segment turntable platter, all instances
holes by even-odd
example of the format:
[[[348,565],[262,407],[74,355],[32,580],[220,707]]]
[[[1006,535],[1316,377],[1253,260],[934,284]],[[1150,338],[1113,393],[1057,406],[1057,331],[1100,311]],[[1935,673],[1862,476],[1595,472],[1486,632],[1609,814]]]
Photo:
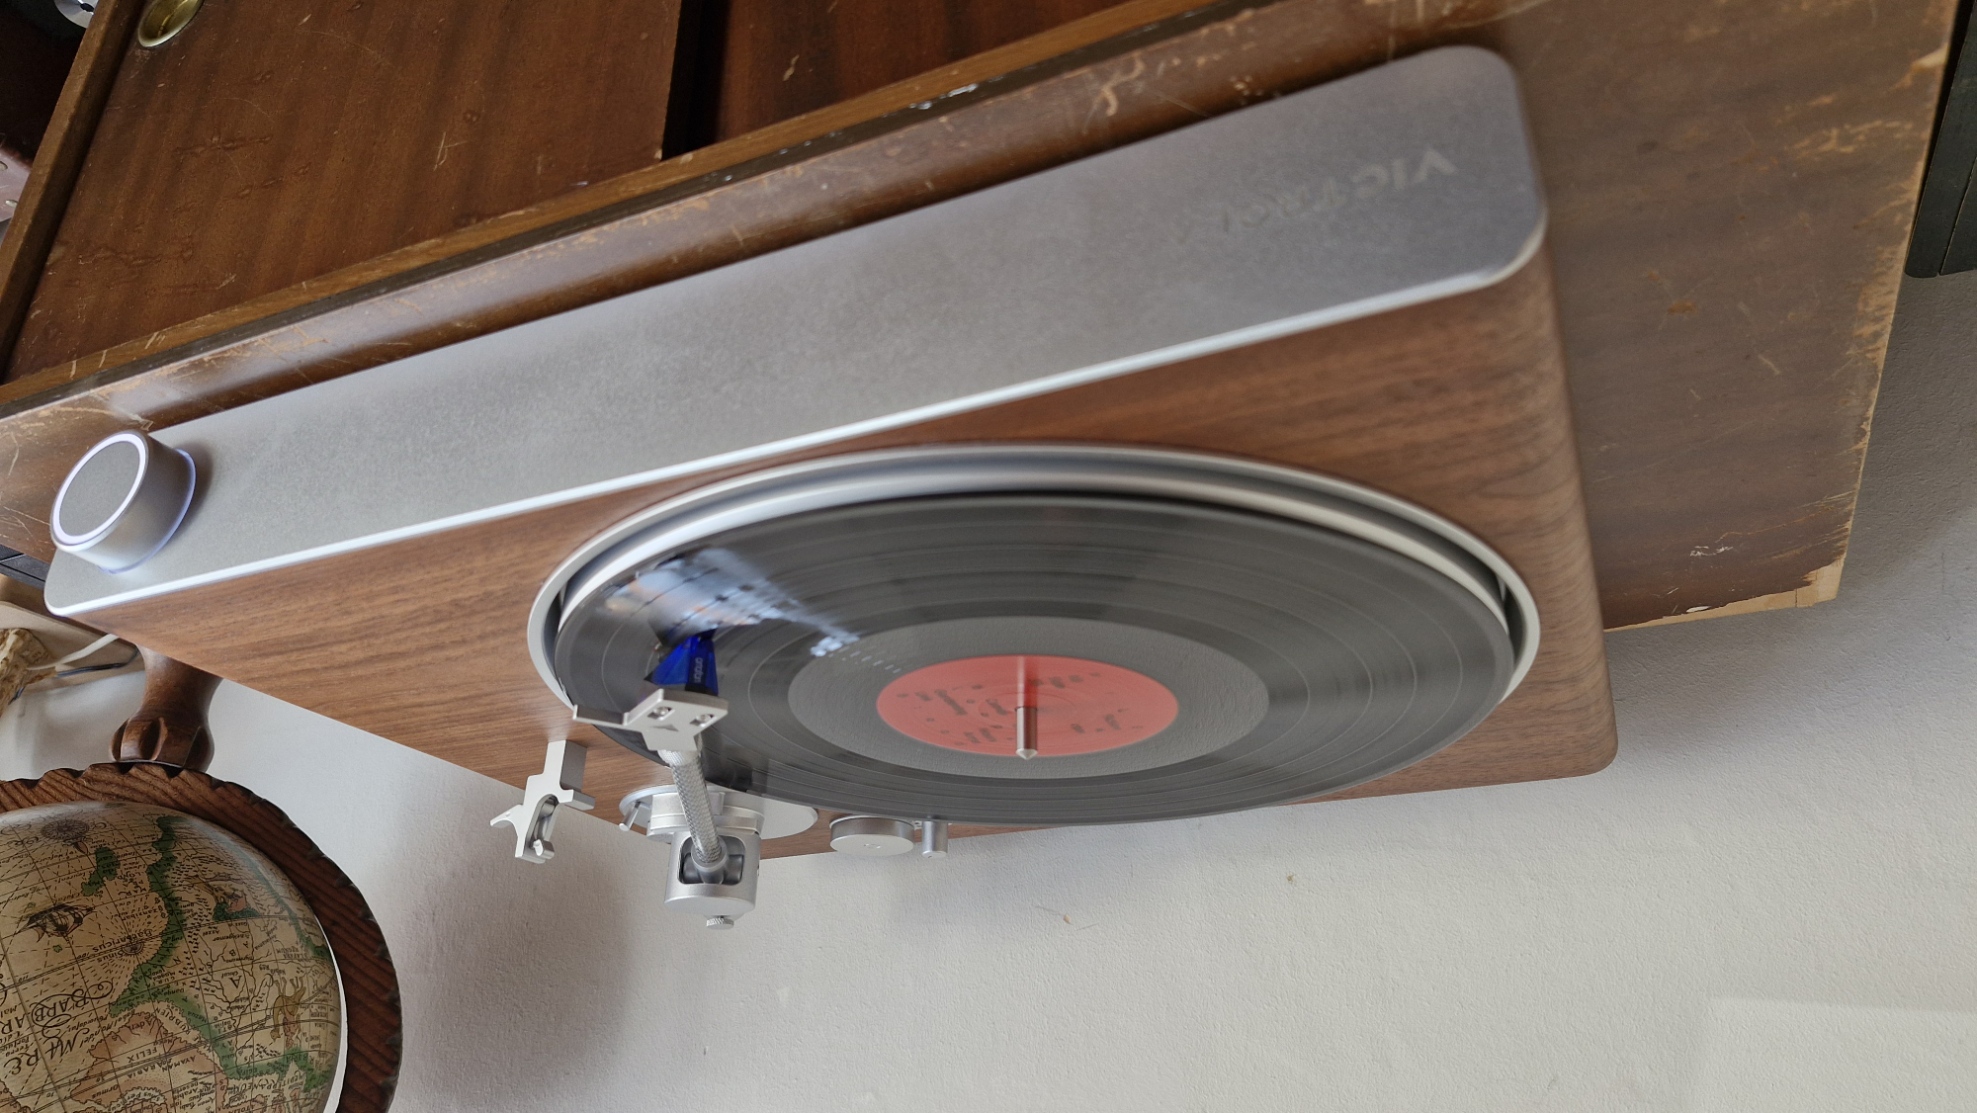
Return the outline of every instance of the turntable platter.
[[[1381,494],[1322,477],[1212,456],[1138,449],[1012,446],[904,450],[819,461],[720,485],[654,509],[587,547],[550,582],[536,614],[537,666],[572,704],[624,711],[653,690],[652,674],[669,646],[711,631],[729,716],[703,739],[709,779],[747,792],[840,811],[1004,825],[1107,823],[1222,812],[1311,797],[1358,784],[1429,756],[1479,723],[1520,680],[1537,639],[1528,593],[1503,561],[1459,528]],[[636,734],[618,740],[646,754]]]

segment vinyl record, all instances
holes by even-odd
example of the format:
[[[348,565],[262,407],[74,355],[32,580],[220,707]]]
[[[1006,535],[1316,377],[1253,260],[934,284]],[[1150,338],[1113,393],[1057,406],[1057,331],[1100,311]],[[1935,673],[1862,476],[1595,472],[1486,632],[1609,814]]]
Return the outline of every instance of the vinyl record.
[[[1235,810],[1326,794],[1423,759],[1471,729],[1521,680],[1537,637],[1528,593],[1503,561],[1459,528],[1383,495],[1317,476],[1217,457],[1133,449],[1030,446],[908,450],[819,461],[722,485],[642,514],[576,556],[547,588],[537,616],[537,664],[572,704],[623,711],[645,696],[662,655],[688,636],[711,632],[728,717],[703,740],[710,779],[737,789],[838,811],[1007,825],[1124,822]],[[619,740],[646,754],[635,734]]]

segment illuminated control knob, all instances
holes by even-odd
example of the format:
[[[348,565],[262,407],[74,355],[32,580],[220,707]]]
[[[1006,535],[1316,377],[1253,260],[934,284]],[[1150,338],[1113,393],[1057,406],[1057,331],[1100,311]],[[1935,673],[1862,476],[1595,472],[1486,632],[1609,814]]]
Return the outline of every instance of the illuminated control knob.
[[[73,554],[109,572],[122,572],[148,559],[166,543],[180,525],[189,506],[195,486],[195,468],[189,455],[133,430],[112,435],[91,448],[73,468],[57,494],[51,516],[53,538],[58,549]]]

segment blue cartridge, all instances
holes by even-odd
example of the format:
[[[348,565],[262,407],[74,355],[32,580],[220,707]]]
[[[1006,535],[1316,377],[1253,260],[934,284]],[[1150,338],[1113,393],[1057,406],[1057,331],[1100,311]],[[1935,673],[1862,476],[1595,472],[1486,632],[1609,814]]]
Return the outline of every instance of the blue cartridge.
[[[677,643],[668,651],[651,676],[651,682],[662,688],[679,689],[707,695],[718,695],[718,681],[712,632],[703,632],[689,637]]]

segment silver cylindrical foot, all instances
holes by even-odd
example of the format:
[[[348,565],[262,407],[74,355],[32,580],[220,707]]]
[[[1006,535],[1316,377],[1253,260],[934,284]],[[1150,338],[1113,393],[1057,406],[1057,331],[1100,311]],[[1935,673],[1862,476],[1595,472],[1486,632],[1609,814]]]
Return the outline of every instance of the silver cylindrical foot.
[[[928,819],[921,824],[920,833],[920,851],[923,857],[932,858],[947,857],[949,832],[947,822],[938,820]]]
[[[831,825],[831,845],[835,851],[860,856],[887,856],[905,853],[915,846],[913,825],[905,820],[871,816],[846,816],[833,821]]]

